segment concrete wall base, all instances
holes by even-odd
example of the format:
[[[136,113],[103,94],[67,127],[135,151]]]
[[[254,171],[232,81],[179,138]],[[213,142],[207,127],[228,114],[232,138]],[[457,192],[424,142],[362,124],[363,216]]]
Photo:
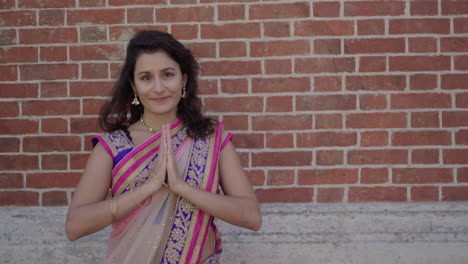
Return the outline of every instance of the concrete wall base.
[[[243,264],[260,263],[284,263],[371,264],[468,264],[468,203],[422,203],[416,204],[402,203],[377,203],[375,204],[333,204],[329,205],[291,204],[270,204],[261,206],[264,217],[261,232],[248,231],[219,221],[219,226],[223,236],[224,251],[222,261],[227,264],[236,263]],[[0,209],[1,236],[0,241],[0,254],[2,263],[103,263],[109,228],[74,242],[67,241],[64,232],[66,207],[5,207]]]

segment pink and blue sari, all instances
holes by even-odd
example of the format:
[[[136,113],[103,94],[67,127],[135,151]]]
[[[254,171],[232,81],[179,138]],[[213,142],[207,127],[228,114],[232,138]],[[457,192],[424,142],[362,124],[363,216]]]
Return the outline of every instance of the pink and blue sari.
[[[220,234],[217,229],[214,218],[196,207],[188,201],[173,193],[167,188],[163,188],[143,202],[141,207],[137,207],[131,212],[112,225],[112,231],[109,238],[106,263],[162,263],[166,264],[185,263],[218,263],[222,249]],[[211,135],[202,139],[188,137],[186,128],[181,120],[176,120],[171,126],[172,147],[178,168],[187,183],[208,192],[220,193],[220,180],[218,166],[218,158],[222,149],[229,141],[232,135],[224,131],[221,122],[217,124],[215,132]],[[111,191],[113,196],[121,195],[126,192],[144,182],[149,178],[158,155],[161,134],[159,132],[136,147],[121,129],[111,133],[107,133],[93,138],[93,144],[101,143],[112,158],[114,163]]]

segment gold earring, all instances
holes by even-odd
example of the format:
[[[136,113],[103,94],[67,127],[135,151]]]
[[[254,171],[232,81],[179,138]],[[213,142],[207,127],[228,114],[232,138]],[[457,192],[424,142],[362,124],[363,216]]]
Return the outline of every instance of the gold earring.
[[[182,91],[182,93],[181,98],[185,98],[186,96],[186,91],[185,86],[183,86]]]
[[[136,93],[134,93],[134,98],[131,104],[136,106],[140,105],[140,101],[139,101]]]

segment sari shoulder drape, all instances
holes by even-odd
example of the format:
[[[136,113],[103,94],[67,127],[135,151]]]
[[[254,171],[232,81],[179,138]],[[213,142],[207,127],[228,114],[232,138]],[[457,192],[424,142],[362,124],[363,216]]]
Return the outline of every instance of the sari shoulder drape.
[[[93,137],[92,140],[93,148],[99,143],[101,143],[109,155],[113,160],[114,166],[129,152],[133,149],[133,145],[131,141],[130,141],[122,130],[116,130],[116,131],[104,133]]]

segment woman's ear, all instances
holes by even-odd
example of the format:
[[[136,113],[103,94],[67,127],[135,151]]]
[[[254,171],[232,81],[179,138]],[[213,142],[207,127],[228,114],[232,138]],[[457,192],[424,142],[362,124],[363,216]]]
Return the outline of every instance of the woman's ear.
[[[183,87],[185,87],[187,83],[187,74],[183,74],[183,81],[182,79],[183,83]]]

